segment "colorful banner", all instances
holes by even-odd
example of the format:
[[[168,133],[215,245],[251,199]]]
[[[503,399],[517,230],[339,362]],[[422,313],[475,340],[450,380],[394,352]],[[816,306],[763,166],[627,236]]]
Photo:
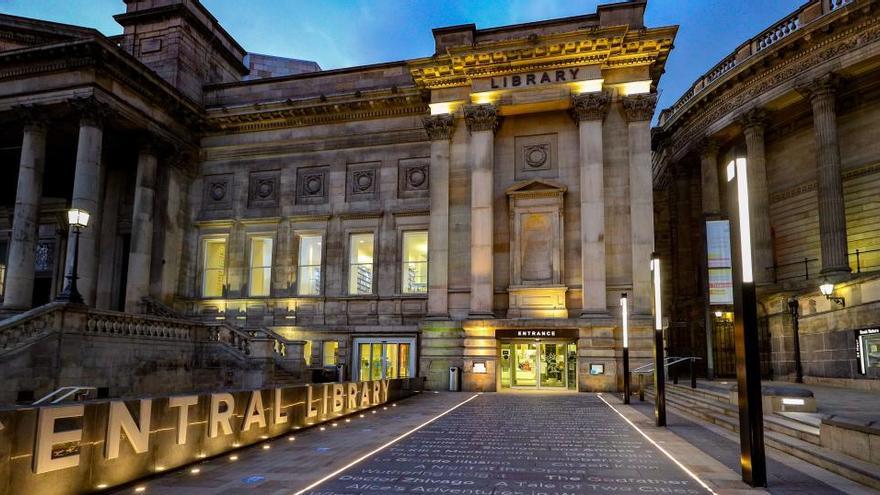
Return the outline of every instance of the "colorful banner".
[[[706,221],[707,258],[709,289],[709,305],[733,305],[733,286],[730,239],[730,226],[727,220]]]

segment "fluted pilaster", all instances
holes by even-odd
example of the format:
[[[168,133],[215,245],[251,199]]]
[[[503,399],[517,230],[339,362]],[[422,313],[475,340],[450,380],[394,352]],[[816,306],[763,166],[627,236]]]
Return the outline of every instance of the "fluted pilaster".
[[[767,119],[766,111],[756,107],[740,116],[739,121],[742,126],[747,148],[747,167],[750,205],[752,249],[753,253],[754,278],[757,283],[770,283],[773,279],[772,269],[774,263],[771,227],[769,215],[769,200],[766,171],[765,144],[765,130]]]
[[[428,254],[429,264],[428,317],[435,319],[448,319],[448,268],[449,246],[449,180],[450,140],[454,131],[455,117],[449,113],[424,117],[423,122],[427,133],[431,141],[431,162],[429,172],[430,205],[431,213],[429,221]]]

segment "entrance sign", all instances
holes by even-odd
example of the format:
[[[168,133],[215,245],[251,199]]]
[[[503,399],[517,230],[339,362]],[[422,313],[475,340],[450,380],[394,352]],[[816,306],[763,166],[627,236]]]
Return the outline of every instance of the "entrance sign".
[[[91,492],[96,485],[115,486],[152,474],[156,471],[175,468],[273,437],[289,434],[290,430],[319,424],[359,410],[409,396],[421,388],[422,378],[340,383],[313,384],[294,387],[221,392],[195,395],[127,400],[105,400],[34,408],[30,407],[0,411],[0,444],[13,447],[0,452],[0,463],[8,467],[10,493],[46,493],[69,494]]]
[[[578,336],[578,329],[574,328],[561,328],[557,329],[495,329],[495,335],[496,339],[576,339]]]
[[[731,263],[730,230],[729,220],[713,220],[706,222],[707,256],[707,261],[709,285],[709,299],[710,305],[730,305],[734,304],[733,295],[733,283]]]

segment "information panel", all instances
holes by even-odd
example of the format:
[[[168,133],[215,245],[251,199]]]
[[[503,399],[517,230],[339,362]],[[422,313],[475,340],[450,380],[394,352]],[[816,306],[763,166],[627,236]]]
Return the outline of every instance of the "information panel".
[[[733,305],[733,287],[730,240],[730,226],[728,220],[713,220],[706,222],[707,242],[707,259],[709,290],[709,299],[710,305]]]

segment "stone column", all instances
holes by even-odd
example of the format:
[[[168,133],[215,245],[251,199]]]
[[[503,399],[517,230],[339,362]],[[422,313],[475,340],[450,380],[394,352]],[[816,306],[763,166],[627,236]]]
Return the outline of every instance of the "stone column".
[[[841,171],[840,154],[836,119],[835,100],[837,80],[833,74],[827,74],[801,89],[809,99],[812,107],[815,139],[817,150],[816,159],[822,268],[820,273],[830,275],[848,275],[851,270],[849,263],[848,252],[845,209]]]
[[[650,261],[654,246],[652,166],[650,123],[656,104],[657,98],[656,94],[643,94],[623,97],[622,101],[625,117],[628,123],[629,187],[631,223],[633,301],[632,306],[633,314],[651,314],[651,284]]]
[[[465,105],[465,120],[471,136],[469,150],[470,154],[471,176],[471,275],[470,316],[477,318],[492,318],[494,290],[493,257],[493,203],[494,133],[498,125],[497,109],[493,104]]]
[[[4,296],[3,307],[7,309],[23,310],[31,308],[34,282],[35,258],[35,250],[38,237],[39,207],[42,189],[46,150],[46,121],[42,119],[38,109],[33,107],[18,107],[25,124],[24,126],[16,196],[13,217],[12,234],[6,278],[6,291]]]
[[[581,259],[582,275],[582,317],[594,314],[607,314],[606,276],[604,231],[605,221],[603,142],[603,122],[608,110],[609,96],[607,92],[597,92],[576,95],[572,97],[572,116],[579,127],[580,222]]]
[[[718,166],[717,162],[719,147],[716,141],[707,138],[701,145],[700,150],[701,172],[702,212],[704,216],[719,216],[721,211],[720,204],[720,197],[718,175]]]
[[[131,240],[130,245],[125,302],[125,313],[140,313],[141,300],[149,294],[153,240],[157,169],[158,156],[156,144],[150,140],[146,140],[141,146],[138,154],[136,183],[132,219]]]
[[[450,141],[454,128],[454,116],[450,114],[442,114],[423,118],[423,123],[431,141],[431,157],[429,185],[430,191],[429,247],[428,251],[429,269],[428,309],[427,317],[434,319],[448,319],[448,266],[449,244],[449,185]]]
[[[101,224],[100,205],[101,191],[103,183],[102,156],[103,122],[108,112],[107,106],[93,97],[89,97],[69,101],[80,113],[80,121],[71,207],[86,210],[90,215],[88,226],[81,231],[79,243],[78,277],[78,288],[86,305],[95,306],[98,265],[97,233]],[[74,229],[70,228],[68,235],[68,243],[64,275],[68,273],[73,261],[74,249]]]
[[[766,111],[757,108],[747,112],[740,117],[747,148],[747,167],[749,190],[751,225],[751,234],[753,257],[753,271],[755,281],[760,284],[772,283],[773,279],[772,269],[774,262],[771,228],[769,213],[769,197],[766,174],[764,134],[766,123]]]

